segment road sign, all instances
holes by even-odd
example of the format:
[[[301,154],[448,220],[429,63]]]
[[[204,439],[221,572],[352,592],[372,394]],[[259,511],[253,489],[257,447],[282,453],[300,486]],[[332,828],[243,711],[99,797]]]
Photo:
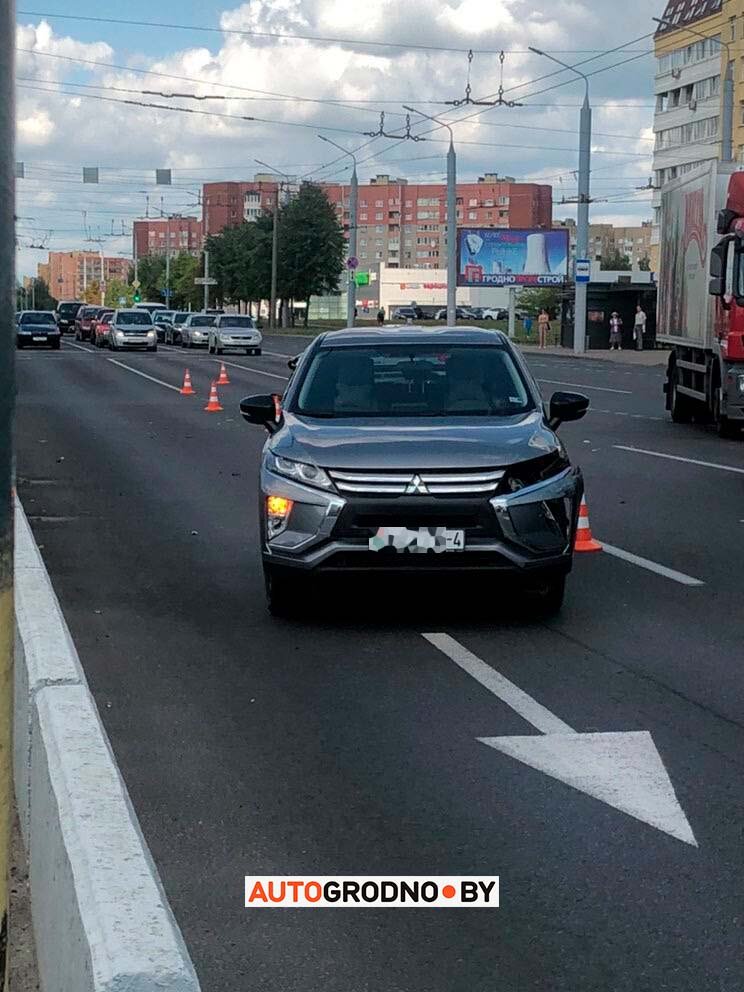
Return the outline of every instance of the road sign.
[[[164,288],[162,288],[161,291],[161,295],[163,295],[168,301],[170,298],[173,294],[173,290]]]
[[[216,285],[218,280],[213,278],[196,277],[193,282],[197,285]]]
[[[427,633],[423,637],[539,731],[539,735],[487,737],[478,737],[480,742],[666,833],[687,844],[698,846],[690,825],[676,796],[672,783],[649,731],[611,732],[577,732],[517,686],[445,633]]]
[[[358,258],[354,256],[350,256],[347,260],[346,265],[348,269],[352,271],[357,269],[359,262]]]
[[[591,264],[589,259],[577,259],[575,263],[575,281],[578,283],[587,283],[590,281],[591,269]]]
[[[132,287],[136,290],[140,288],[141,284],[139,280],[134,280],[132,283]]]

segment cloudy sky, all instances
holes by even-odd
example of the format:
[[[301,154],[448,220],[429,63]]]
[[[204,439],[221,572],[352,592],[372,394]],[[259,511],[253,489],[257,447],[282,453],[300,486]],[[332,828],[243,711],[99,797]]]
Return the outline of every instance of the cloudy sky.
[[[25,179],[18,179],[18,275],[30,274],[47,253],[31,245],[60,249],[103,246],[108,254],[130,254],[132,218],[167,211],[190,212],[202,181],[252,178],[258,158],[289,174],[338,181],[349,178],[348,164],[316,136],[321,133],[357,154],[361,182],[381,172],[422,182],[444,181],[446,131],[413,114],[409,132],[426,140],[398,140],[364,135],[379,130],[382,110],[387,134],[406,134],[405,103],[453,122],[458,156],[458,178],[471,181],[486,170],[553,185],[555,218],[575,216],[575,207],[559,202],[576,194],[578,108],[584,92],[580,79],[527,50],[531,44],[589,73],[594,116],[592,220],[636,224],[650,215],[649,193],[636,191],[650,176],[653,68],[651,16],[663,12],[664,0],[344,0],[255,0],[230,8],[211,0],[161,0],[157,5],[138,0],[103,7],[91,0],[19,0],[17,43],[18,106],[17,159],[24,163]],[[522,106],[447,106],[464,97],[469,74],[473,100],[495,100],[502,85],[504,99]],[[100,167],[100,185],[82,185],[82,166]],[[172,187],[155,186],[155,168],[172,168]],[[123,24],[95,20],[102,17],[151,23]]]

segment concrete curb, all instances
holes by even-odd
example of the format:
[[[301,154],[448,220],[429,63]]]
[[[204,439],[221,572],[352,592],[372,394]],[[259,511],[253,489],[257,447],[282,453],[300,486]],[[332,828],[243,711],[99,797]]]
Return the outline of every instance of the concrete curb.
[[[16,644],[14,773],[21,828],[29,858],[31,904],[42,992],[199,992],[199,983],[130,802],[66,624],[20,502],[16,500]]]

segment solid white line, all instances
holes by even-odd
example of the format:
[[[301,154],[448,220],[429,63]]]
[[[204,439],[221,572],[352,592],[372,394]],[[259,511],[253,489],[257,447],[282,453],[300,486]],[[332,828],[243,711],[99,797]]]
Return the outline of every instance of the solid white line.
[[[113,358],[108,358],[107,361],[117,366],[127,370],[144,378],[180,393],[180,388],[164,381],[125,364]]]
[[[741,468],[728,465],[689,458],[671,454],[642,449],[633,446],[617,445],[613,445],[613,447],[621,450],[644,454],[664,459],[678,461],[703,467],[711,468],[732,473],[744,475],[744,468]]]
[[[294,357],[301,352],[296,352],[295,354],[277,353],[263,349],[261,354],[266,355],[273,357],[282,358],[288,360]]]
[[[444,654],[538,730],[545,734],[559,734],[576,733],[573,729],[513,683],[468,650],[456,640],[446,633],[423,633],[423,637]]]
[[[563,381],[538,378],[538,382],[568,386],[575,388],[587,389],[597,391],[601,391],[619,394],[632,395],[632,391],[612,388],[608,387],[602,387],[585,384],[567,382]]]
[[[87,353],[91,353],[95,354],[95,349],[83,346],[73,341],[67,341],[63,343],[67,346],[76,348]]]
[[[224,365],[240,369],[254,373],[287,381],[290,377],[280,375],[262,370],[245,366],[225,360]],[[214,361],[219,362],[224,361],[221,359],[214,359]]]
[[[705,583],[698,579],[672,569],[648,559],[634,554],[623,549],[612,546],[602,541],[603,550],[613,556],[640,567],[648,570],[686,586],[701,586]]]

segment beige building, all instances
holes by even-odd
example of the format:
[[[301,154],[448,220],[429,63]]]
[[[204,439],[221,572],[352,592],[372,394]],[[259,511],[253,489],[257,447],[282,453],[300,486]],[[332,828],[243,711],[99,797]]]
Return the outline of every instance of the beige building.
[[[40,275],[43,267],[47,274],[46,281],[52,296],[58,300],[81,300],[86,289],[94,284],[100,287],[103,265],[103,278],[105,283],[115,279],[127,282],[131,261],[127,258],[101,256],[98,252],[70,251],[70,252],[49,252],[48,263],[40,263],[38,270]]]
[[[641,263],[647,259],[651,260],[653,224],[650,219],[639,226],[614,226],[610,224],[591,224],[589,231],[589,251],[588,256],[592,262],[598,262],[603,258],[616,252],[629,257],[632,269],[638,269]],[[570,251],[571,259],[575,258],[576,236],[576,222],[571,218],[556,222],[555,227],[566,227],[569,231]]]

